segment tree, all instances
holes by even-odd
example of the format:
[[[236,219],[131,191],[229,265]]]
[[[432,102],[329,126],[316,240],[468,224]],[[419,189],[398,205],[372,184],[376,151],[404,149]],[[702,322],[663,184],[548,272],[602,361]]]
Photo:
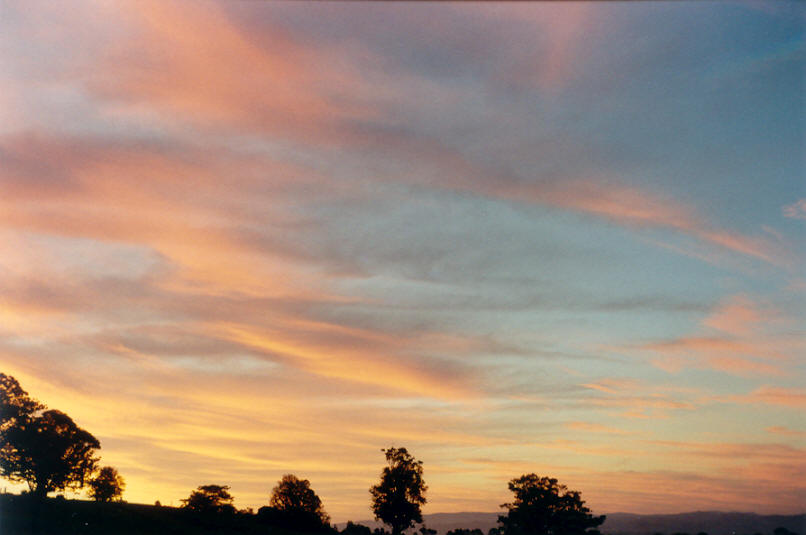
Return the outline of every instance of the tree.
[[[122,493],[125,488],[125,482],[116,469],[110,466],[105,466],[100,469],[95,477],[89,481],[90,491],[90,495],[95,501],[104,502],[108,502],[121,497]]]
[[[5,429],[21,419],[31,417],[35,412],[45,409],[44,405],[29,396],[27,392],[23,390],[15,378],[0,372],[0,433]]]
[[[382,450],[385,454],[388,466],[383,469],[380,483],[369,490],[372,495],[372,506],[375,517],[391,527],[393,535],[399,535],[405,530],[422,521],[421,506],[426,503],[425,493],[427,488],[422,478],[423,471],[422,462],[413,458],[405,448],[391,448]]]
[[[348,521],[345,527],[340,533],[343,535],[372,535],[372,530],[367,526],[357,523],[353,523],[352,521]]]
[[[301,480],[292,474],[285,474],[274,488],[270,500],[270,506],[259,509],[259,514],[264,522],[277,526],[302,530],[320,530],[329,526],[330,518],[324,510],[321,500],[311,488],[309,480]]]
[[[303,512],[315,515],[319,518],[322,524],[328,524],[330,519],[329,515],[324,511],[321,500],[311,488],[309,480],[301,480],[292,474],[285,474],[276,487],[274,487],[270,501],[271,506],[282,511],[297,512]]]
[[[229,492],[230,486],[212,485],[203,485],[194,490],[187,499],[183,499],[183,508],[205,514],[212,515],[234,513],[235,509],[233,505],[234,499]]]
[[[19,413],[4,423],[0,435],[0,475],[14,481],[26,482],[34,496],[44,498],[51,491],[82,488],[87,477],[94,471],[98,458],[93,455],[100,446],[98,440],[87,431],[78,427],[68,415],[56,410],[49,410],[39,413],[25,414],[22,408]]]
[[[605,516],[594,517],[584,503],[579,492],[567,489],[565,485],[558,484],[557,479],[538,476],[534,474],[527,474],[509,482],[509,488],[515,495],[515,502],[501,505],[509,510],[506,516],[498,516],[502,535],[581,535],[599,533],[595,528],[604,522]]]

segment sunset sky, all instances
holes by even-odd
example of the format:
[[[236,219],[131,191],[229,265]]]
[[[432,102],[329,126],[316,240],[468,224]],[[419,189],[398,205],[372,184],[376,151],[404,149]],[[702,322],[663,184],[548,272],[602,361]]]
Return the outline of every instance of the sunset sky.
[[[12,375],[35,397],[67,413],[100,440],[102,463],[115,466],[127,481],[127,501],[178,505],[198,484],[228,484],[239,508],[267,505],[271,489],[285,472],[309,479],[335,522],[371,518],[369,487],[378,481],[385,446],[406,446],[424,465],[429,500],[423,512],[493,511],[510,498],[506,481],[529,472],[560,478],[598,512],[666,513],[710,509],[789,514],[806,510],[806,117],[804,105],[806,7],[801,3],[311,3],[15,0],[0,2],[0,371]]]

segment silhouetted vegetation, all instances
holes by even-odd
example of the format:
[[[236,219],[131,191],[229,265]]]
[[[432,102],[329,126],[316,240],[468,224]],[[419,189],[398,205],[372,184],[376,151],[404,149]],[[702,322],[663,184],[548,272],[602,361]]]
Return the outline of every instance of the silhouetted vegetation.
[[[324,510],[321,500],[311,488],[309,480],[301,480],[292,474],[286,474],[273,490],[270,500],[270,506],[259,509],[258,515],[262,522],[271,525],[290,529],[315,532],[330,530],[329,522],[330,518]]]
[[[30,397],[13,377],[0,373],[0,401],[2,405],[0,421],[0,475],[12,481],[27,483],[32,493],[41,499],[51,491],[81,488],[90,474],[94,471],[98,458],[94,456],[101,443],[88,432],[78,427],[69,416],[59,410],[44,410],[45,406]]]
[[[208,516],[223,515],[230,515],[235,513],[235,508],[233,504],[234,498],[229,492],[229,486],[211,484],[199,486],[196,490],[192,491],[188,498],[181,500],[185,509]]]
[[[372,535],[372,530],[367,526],[349,521],[340,533],[344,535]]]
[[[388,465],[381,474],[381,482],[370,489],[372,496],[372,507],[375,517],[391,527],[393,535],[398,535],[415,524],[422,522],[421,506],[426,503],[425,492],[427,488],[422,478],[423,470],[421,461],[416,460],[407,452],[406,448],[391,448],[382,450],[385,454]]]
[[[214,484],[202,485],[192,492],[180,508],[131,504],[120,501],[126,483],[114,467],[105,466],[96,471],[99,442],[64,413],[51,409],[29,396],[13,377],[0,373],[0,475],[12,481],[27,483],[30,492],[19,495],[0,494],[0,530],[3,535],[21,535],[26,533],[69,534],[146,534],[169,533],[181,535],[203,532],[278,535],[289,533],[336,533],[319,497],[308,481],[286,473],[273,489],[267,506],[261,507],[256,515],[251,509],[237,511],[229,486]],[[490,529],[488,535],[595,535],[606,517],[592,515],[577,491],[570,490],[555,479],[528,473],[508,483],[515,496],[514,502],[501,505],[508,513],[497,517],[499,526]],[[380,483],[370,488],[372,509],[376,519],[391,527],[390,531],[349,522],[341,532],[345,535],[399,535],[423,521],[421,506],[426,503],[423,464],[402,448],[383,449],[388,465],[382,470]],[[85,484],[96,503],[47,497],[51,491],[82,488]],[[484,535],[481,529],[455,528],[444,535]],[[797,526],[796,517],[772,516],[766,522],[785,523]],[[784,527],[778,527],[771,535],[799,535]],[[423,524],[418,531],[418,535],[438,535]],[[701,519],[692,524],[704,528]],[[689,535],[679,530],[671,535]],[[696,535],[708,535],[702,530]]]
[[[98,473],[90,480],[88,484],[90,488],[90,497],[99,502],[107,502],[120,498],[125,487],[125,482],[116,469],[110,466],[106,466],[99,469]]]
[[[509,488],[515,495],[514,502],[501,505],[509,510],[507,514],[499,517],[502,535],[579,535],[600,533],[595,529],[605,521],[605,516],[596,517],[592,515],[577,491],[569,490],[555,479],[546,477],[540,477],[535,474],[527,474],[509,482]]]

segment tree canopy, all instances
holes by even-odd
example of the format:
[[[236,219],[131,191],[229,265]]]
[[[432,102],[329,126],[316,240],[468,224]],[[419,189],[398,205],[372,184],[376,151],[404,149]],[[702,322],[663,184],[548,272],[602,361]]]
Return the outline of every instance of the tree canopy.
[[[200,486],[190,494],[189,498],[181,500],[183,503],[183,508],[194,511],[207,514],[235,513],[235,509],[233,505],[234,498],[229,492],[229,486],[211,484]]]
[[[44,410],[45,406],[30,397],[13,377],[0,373],[0,475],[10,480],[27,483],[31,492],[42,498],[49,492],[69,488],[77,489],[83,486],[87,478],[95,469],[98,459],[94,455],[101,445],[96,438],[85,430],[77,426],[69,416],[59,410]]]
[[[271,525],[299,530],[320,531],[329,527],[330,518],[324,510],[321,500],[311,488],[309,480],[301,480],[292,474],[285,474],[274,488],[270,500],[270,506],[261,508],[257,513],[263,522]]]
[[[426,503],[425,493],[427,489],[422,477],[423,471],[422,462],[411,456],[405,448],[396,448],[383,449],[388,465],[383,470],[380,483],[369,490],[372,495],[372,506],[375,517],[391,527],[393,535],[398,535],[415,524],[422,522],[421,506]]]
[[[27,392],[22,388],[14,377],[0,373],[0,433],[5,428],[13,424],[23,418],[30,417],[36,412],[45,409],[44,405],[29,396]]]
[[[585,506],[579,492],[568,489],[554,478],[540,477],[535,474],[527,474],[509,482],[509,488],[515,495],[514,502],[501,505],[509,511],[505,516],[498,516],[502,535],[581,535],[599,533],[594,529],[604,522],[605,516],[594,516],[590,514],[590,509]]]
[[[110,466],[103,466],[98,472],[89,482],[90,492],[90,497],[99,502],[108,502],[120,498],[125,487],[125,482],[116,469]]]
[[[312,489],[309,481],[305,479],[301,480],[292,474],[286,474],[274,488],[270,500],[270,506],[282,511],[306,513],[312,514],[319,518],[322,524],[328,524],[330,519],[329,515],[324,511],[321,500]]]

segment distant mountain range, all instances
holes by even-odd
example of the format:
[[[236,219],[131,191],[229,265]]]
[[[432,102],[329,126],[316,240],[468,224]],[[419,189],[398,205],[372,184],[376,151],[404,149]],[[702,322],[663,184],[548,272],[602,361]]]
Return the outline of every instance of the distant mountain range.
[[[694,535],[703,532],[713,535],[752,535],[758,533],[765,535],[772,535],[776,528],[781,527],[801,535],[806,535],[806,514],[794,515],[761,515],[753,513],[721,512],[692,512],[679,514],[647,515],[624,513],[615,513],[607,514],[607,518],[601,529],[605,535],[653,535],[660,532],[669,535],[679,532]],[[499,513],[468,513],[440,513],[424,515],[424,524],[443,535],[449,530],[459,528],[480,529],[486,534],[490,528],[496,526]],[[366,520],[358,522],[374,528],[381,526],[380,522]],[[339,529],[343,528],[344,524],[338,524]]]

